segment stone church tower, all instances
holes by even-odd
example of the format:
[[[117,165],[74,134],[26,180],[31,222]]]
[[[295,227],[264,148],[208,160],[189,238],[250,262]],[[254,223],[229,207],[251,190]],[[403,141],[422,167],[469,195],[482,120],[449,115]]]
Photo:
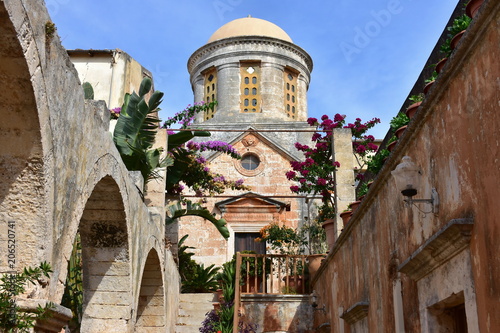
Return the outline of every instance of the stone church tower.
[[[312,66],[312,59],[303,49],[293,43],[287,33],[273,23],[257,18],[248,17],[231,21],[220,28],[211,36],[206,44],[194,52],[187,63],[195,102],[217,100],[218,104],[213,112],[199,115],[195,122],[197,128],[212,130],[211,140],[218,140],[230,143],[242,154],[242,160],[238,161],[217,153],[207,155],[212,171],[220,173],[233,180],[244,179],[246,185],[251,186],[251,192],[244,193],[227,191],[224,195],[208,199],[208,208],[226,219],[232,237],[226,242],[209,222],[185,218],[179,224],[179,236],[189,234],[187,244],[196,247],[196,260],[209,264],[214,263],[219,265],[231,258],[234,252],[247,249],[265,252],[265,244],[253,242],[260,229],[271,222],[277,222],[295,227],[301,225],[309,216],[305,198],[297,198],[289,189],[291,184],[284,175],[290,168],[290,161],[301,159],[302,155],[293,147],[296,142],[309,143],[312,133],[303,131],[311,129],[307,122],[307,94]]]

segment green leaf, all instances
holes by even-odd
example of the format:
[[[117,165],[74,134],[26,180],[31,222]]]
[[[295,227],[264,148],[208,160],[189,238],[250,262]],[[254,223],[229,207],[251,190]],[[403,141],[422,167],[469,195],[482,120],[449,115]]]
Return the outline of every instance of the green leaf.
[[[206,209],[197,204],[194,204],[189,201],[186,209],[182,207],[181,203],[174,204],[168,207],[166,218],[166,223],[169,224],[175,222],[175,220],[181,217],[188,216],[196,216],[201,217],[211,222],[225,239],[229,239],[229,231],[227,228],[227,222],[223,219],[217,219]]]

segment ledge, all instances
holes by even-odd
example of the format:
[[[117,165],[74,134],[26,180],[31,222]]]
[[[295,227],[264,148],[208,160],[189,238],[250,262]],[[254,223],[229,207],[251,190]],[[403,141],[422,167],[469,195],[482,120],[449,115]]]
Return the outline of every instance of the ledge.
[[[44,330],[44,332],[60,332],[63,327],[67,325],[72,316],[71,310],[58,304],[53,303],[54,307],[49,310],[50,316],[46,319],[42,321],[37,321],[35,325],[35,329],[40,330]],[[16,303],[23,312],[34,312],[37,308],[39,306],[45,307],[49,302],[48,300],[40,299],[17,299]]]
[[[305,302],[309,302],[310,298],[310,295],[282,294],[241,294],[241,302]]]
[[[351,325],[364,318],[368,315],[368,312],[369,302],[358,302],[351,307],[343,313],[340,317],[346,321]]]
[[[398,267],[398,271],[406,274],[412,279],[417,281],[424,277],[467,247],[470,241],[473,222],[473,218],[464,218],[462,219],[456,219],[452,220],[429,239],[407,259]]]

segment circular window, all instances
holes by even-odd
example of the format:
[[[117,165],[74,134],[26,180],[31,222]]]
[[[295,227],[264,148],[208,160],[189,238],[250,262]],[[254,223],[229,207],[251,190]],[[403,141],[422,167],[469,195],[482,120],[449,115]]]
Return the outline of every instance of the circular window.
[[[247,154],[243,156],[241,160],[241,164],[244,169],[247,170],[251,171],[257,169],[260,164],[260,160],[259,157],[253,154]]]
[[[252,147],[246,147],[245,151],[242,155],[242,158],[239,160],[234,160],[233,164],[236,170],[243,175],[248,177],[252,177],[258,175],[264,170],[266,162],[264,157],[261,151],[256,148]]]

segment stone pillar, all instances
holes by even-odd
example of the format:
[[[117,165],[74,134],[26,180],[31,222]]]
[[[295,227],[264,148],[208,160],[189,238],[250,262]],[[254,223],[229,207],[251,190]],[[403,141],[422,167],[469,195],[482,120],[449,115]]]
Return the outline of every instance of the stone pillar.
[[[261,87],[262,109],[264,114],[268,117],[286,119],[284,111],[284,84],[283,80],[284,66],[273,63],[267,63],[263,62],[261,65]]]
[[[198,102],[204,101],[204,78],[202,75],[198,75],[192,84],[192,87],[194,95],[194,103],[200,103]],[[204,121],[204,117],[203,113],[200,112],[196,117],[196,122],[200,123]],[[182,110],[177,110],[180,111]]]
[[[353,166],[354,164],[354,156],[352,146],[352,135],[350,129],[335,129],[333,133],[333,159],[340,163],[340,167],[337,169],[335,177],[336,177],[335,199],[336,205],[336,222],[337,238],[343,227],[342,219],[338,216],[351,202],[355,201],[355,186]]]
[[[299,75],[297,81],[298,88],[297,97],[297,108],[298,112],[297,117],[297,121],[306,121],[308,117],[308,111],[307,92],[309,83],[307,79],[304,75],[300,74]]]
[[[217,95],[218,102],[217,111],[214,118],[226,121],[231,120],[233,116],[237,116],[240,112],[240,77],[239,72],[240,68],[239,61],[234,63],[227,63],[217,67],[217,80],[218,88]]]

